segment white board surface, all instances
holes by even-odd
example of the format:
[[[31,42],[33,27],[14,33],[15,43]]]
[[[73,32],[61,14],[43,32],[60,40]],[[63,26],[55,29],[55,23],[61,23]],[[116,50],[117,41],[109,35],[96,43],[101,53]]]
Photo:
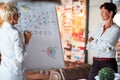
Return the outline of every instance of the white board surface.
[[[60,68],[64,66],[64,62],[62,50],[61,45],[59,29],[56,13],[56,5],[58,5],[57,3],[49,2],[36,2],[24,1],[20,1],[22,2],[18,2],[17,7],[18,5],[19,11],[21,14],[21,16],[17,25],[16,26],[20,32],[24,33],[24,30],[28,30],[32,32],[32,37],[28,46],[27,53],[28,51],[28,54],[25,60],[25,63],[24,63],[27,70],[39,69],[54,68]]]

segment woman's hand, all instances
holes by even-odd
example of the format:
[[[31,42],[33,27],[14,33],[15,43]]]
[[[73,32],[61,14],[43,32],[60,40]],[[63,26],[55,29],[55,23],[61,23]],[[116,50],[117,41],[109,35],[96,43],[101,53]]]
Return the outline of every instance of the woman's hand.
[[[90,42],[95,39],[92,37],[91,36],[88,40],[88,42]]]
[[[30,31],[26,31],[24,32],[25,44],[28,44],[30,39],[31,39],[32,33]]]

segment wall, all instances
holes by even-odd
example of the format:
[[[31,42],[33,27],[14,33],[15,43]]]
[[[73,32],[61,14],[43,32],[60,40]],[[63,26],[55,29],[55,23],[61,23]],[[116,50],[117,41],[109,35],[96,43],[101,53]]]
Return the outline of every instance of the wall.
[[[89,0],[89,17],[88,26],[88,30],[89,32],[88,37],[92,34],[93,34],[97,26],[98,26],[104,23],[101,18],[100,13],[100,8],[99,10],[100,5],[104,3],[105,2],[110,2],[110,0]],[[88,52],[88,64],[92,64],[92,60],[94,51],[90,50]]]

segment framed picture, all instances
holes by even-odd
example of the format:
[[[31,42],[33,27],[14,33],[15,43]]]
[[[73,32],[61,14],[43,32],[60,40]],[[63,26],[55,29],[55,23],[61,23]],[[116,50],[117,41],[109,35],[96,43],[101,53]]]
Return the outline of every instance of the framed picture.
[[[65,0],[63,5],[57,6],[57,13],[59,25],[61,38],[62,46],[64,55],[64,59],[65,61],[78,62],[82,63],[86,62],[85,47],[87,35],[86,32],[87,34],[87,22],[88,15],[87,17],[88,10],[87,9],[88,5],[88,1],[90,0],[79,0],[77,1]]]
[[[119,11],[120,13],[120,0],[111,0],[112,3],[113,1],[114,5],[115,3],[117,7],[117,11]]]
[[[118,3],[120,0],[110,0],[114,3]]]
[[[120,0],[111,0],[112,2],[116,4],[117,8],[117,12],[113,19],[114,23],[116,23],[119,27],[120,25],[120,17],[119,19],[120,15]],[[118,66],[119,69],[120,67],[120,37],[119,40],[116,46],[116,58]]]
[[[116,23],[119,27],[120,25],[120,17],[119,19],[120,15],[120,0],[112,0],[112,2],[116,4],[117,8],[117,12],[113,19],[114,23]]]

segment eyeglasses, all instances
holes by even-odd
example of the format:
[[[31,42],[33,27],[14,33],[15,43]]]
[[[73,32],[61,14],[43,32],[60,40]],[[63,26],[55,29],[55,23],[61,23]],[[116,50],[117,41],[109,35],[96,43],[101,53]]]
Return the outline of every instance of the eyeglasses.
[[[21,13],[16,13],[15,15],[19,17],[21,16]]]
[[[16,14],[20,17],[21,15],[21,13]]]

